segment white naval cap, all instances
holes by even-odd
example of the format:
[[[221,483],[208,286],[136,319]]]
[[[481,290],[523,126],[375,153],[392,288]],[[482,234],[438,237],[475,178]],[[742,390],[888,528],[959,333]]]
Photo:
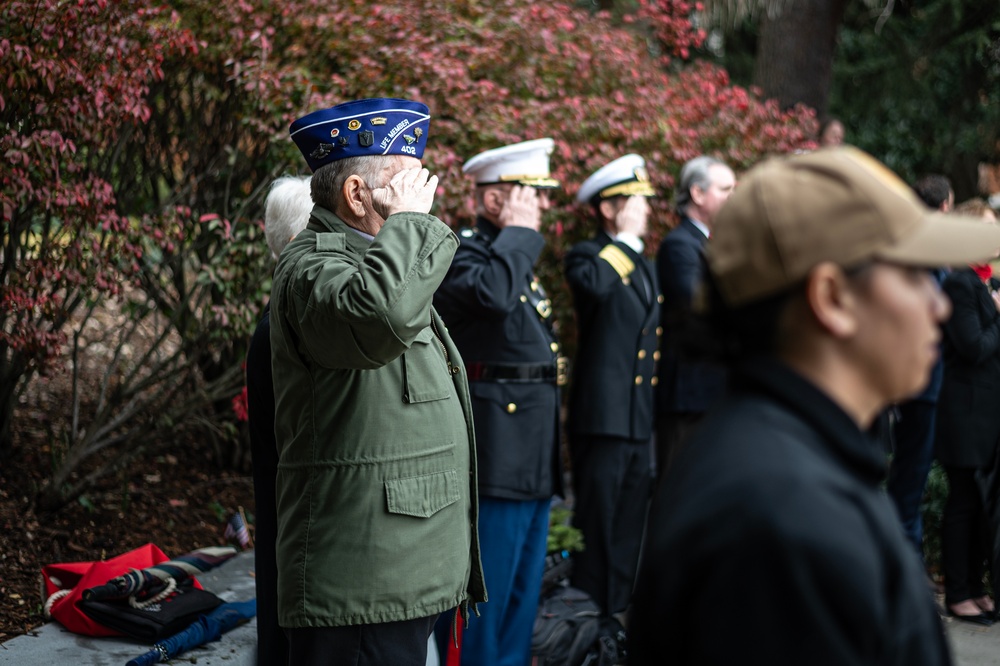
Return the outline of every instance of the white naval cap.
[[[561,186],[558,181],[550,177],[549,157],[554,150],[554,141],[550,138],[543,138],[509,145],[483,152],[469,159],[462,167],[463,173],[473,177],[477,185],[483,185],[509,182],[539,188],[556,188]]]
[[[590,176],[581,186],[576,196],[577,202],[583,203],[596,199],[600,200],[618,196],[630,196],[634,195],[652,197],[656,194],[649,180],[645,167],[645,160],[637,154],[628,154],[603,166]]]

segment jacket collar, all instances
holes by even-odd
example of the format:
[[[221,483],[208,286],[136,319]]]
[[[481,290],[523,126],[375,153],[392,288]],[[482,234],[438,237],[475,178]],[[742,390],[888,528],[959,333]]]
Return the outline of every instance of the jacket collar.
[[[703,245],[707,242],[708,237],[704,231],[698,225],[703,223],[695,223],[692,218],[685,215],[681,220],[680,226],[696,239]]]
[[[834,455],[861,477],[874,485],[879,483],[885,476],[887,469],[886,459],[879,444],[869,435],[861,431],[850,416],[817,387],[785,364],[773,358],[755,357],[738,366],[737,381],[741,388],[765,393],[782,403],[820,433]]]
[[[372,242],[350,227],[332,212],[317,205],[312,208],[312,214],[308,228],[316,233],[337,233],[344,234],[346,246],[357,252],[364,253]]]
[[[478,215],[475,225],[479,232],[485,236],[490,240],[495,240],[500,233],[501,229],[484,217]]]

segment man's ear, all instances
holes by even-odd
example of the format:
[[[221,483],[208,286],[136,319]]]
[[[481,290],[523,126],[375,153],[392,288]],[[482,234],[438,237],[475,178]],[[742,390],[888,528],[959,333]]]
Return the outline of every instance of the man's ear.
[[[366,186],[362,178],[357,175],[351,175],[345,181],[342,188],[342,198],[343,204],[356,218],[364,218],[366,213],[366,207],[363,194]]]
[[[824,262],[813,268],[808,275],[805,292],[807,305],[820,327],[834,337],[841,339],[851,337],[858,330],[859,324],[857,305],[857,297],[842,269],[832,262]]]
[[[607,199],[600,201],[598,208],[603,220],[614,221],[618,212],[618,208],[613,199]]]
[[[483,194],[483,206],[486,212],[492,216],[498,217],[505,201],[503,189],[496,187],[487,187]]]
[[[705,197],[705,190],[700,187],[696,185],[692,185],[689,190],[690,197],[692,202],[699,206],[703,205]]]

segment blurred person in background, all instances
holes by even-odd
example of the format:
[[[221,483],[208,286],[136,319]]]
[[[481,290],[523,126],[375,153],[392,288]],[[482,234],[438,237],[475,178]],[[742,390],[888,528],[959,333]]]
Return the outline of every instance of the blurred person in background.
[[[608,615],[623,623],[632,590],[652,484],[651,440],[654,420],[655,363],[658,356],[659,292],[654,266],[643,254],[650,210],[647,198],[655,196],[642,156],[629,154],[602,166],[581,185],[576,200],[591,207],[596,228],[593,237],[574,246],[565,259],[565,275],[573,295],[579,338],[567,416],[574,491],[574,524],[581,530],[586,548],[573,556],[572,585],[588,593]]]
[[[664,296],[661,312],[662,358],[658,368],[656,445],[657,478],[661,478],[685,440],[725,390],[726,371],[717,364],[685,358],[679,346],[676,333],[682,328],[690,315],[695,294],[704,274],[704,252],[712,232],[716,216],[733,192],[736,184],[735,174],[726,164],[710,156],[699,156],[688,161],[681,169],[675,195],[675,206],[681,221],[662,241],[658,250],[656,263],[659,282]]]
[[[992,558],[983,499],[976,473],[993,465],[1000,440],[1000,410],[997,405],[1000,388],[1000,297],[997,293],[1000,283],[993,277],[991,264],[981,261],[950,272],[942,287],[953,303],[953,314],[944,327],[944,377],[938,405],[935,453],[947,476],[949,491],[942,518],[942,566],[944,575],[945,603],[948,614],[960,620],[986,626],[994,621],[995,605],[984,584],[984,577]],[[958,205],[954,212],[977,217],[992,227],[996,227],[996,216],[984,201],[977,199]]]
[[[835,147],[843,145],[845,136],[845,128],[842,122],[838,119],[834,117],[828,117],[820,123],[817,135],[819,147]]]
[[[894,453],[890,467],[887,488],[889,494],[896,506],[905,532],[916,551],[923,556],[923,527],[920,507],[933,459],[936,410],[943,377],[943,359],[939,358],[933,369],[928,384],[920,394],[895,406],[897,418],[893,433]],[[919,178],[913,187],[915,193],[930,209],[946,213],[954,206],[954,194],[949,180],[943,175],[931,174]],[[936,269],[934,275],[939,284],[943,282],[947,271]]]

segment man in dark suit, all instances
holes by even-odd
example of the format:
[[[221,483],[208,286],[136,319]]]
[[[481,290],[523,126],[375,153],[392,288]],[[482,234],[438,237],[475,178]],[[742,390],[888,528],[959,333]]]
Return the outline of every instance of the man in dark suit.
[[[479,530],[484,572],[489,590],[489,602],[480,607],[480,617],[471,617],[462,639],[462,665],[522,666],[530,661],[531,634],[537,609],[545,556],[550,497],[561,492],[561,467],[559,463],[559,385],[565,373],[551,324],[552,306],[532,272],[546,241],[539,232],[541,213],[549,207],[547,189],[560,186],[549,173],[549,158],[555,142],[547,138],[515,144],[481,153],[465,163],[462,170],[476,180],[477,219],[474,227],[460,230],[461,244],[434,301],[464,359],[470,387],[479,469]]]
[[[678,334],[690,312],[695,293],[704,273],[703,253],[717,213],[735,189],[735,174],[724,162],[708,156],[700,156],[687,162],[681,169],[675,203],[681,222],[661,243],[657,257],[657,270],[664,297],[661,320],[664,333],[664,357],[659,369],[657,440],[657,465],[660,478],[681,443],[725,389],[725,373],[719,366],[683,359],[677,352]]]
[[[579,334],[574,377],[571,383],[568,422],[574,486],[574,524],[582,531],[586,550],[574,556],[572,584],[588,593],[607,614],[623,619],[632,591],[649,497],[652,488],[651,447],[655,361],[657,357],[660,291],[653,265],[642,255],[649,211],[646,198],[655,194],[647,176],[643,158],[632,153],[603,166],[582,184],[576,201],[592,205],[598,228],[594,237],[575,246],[566,257],[566,277],[573,294]]]

